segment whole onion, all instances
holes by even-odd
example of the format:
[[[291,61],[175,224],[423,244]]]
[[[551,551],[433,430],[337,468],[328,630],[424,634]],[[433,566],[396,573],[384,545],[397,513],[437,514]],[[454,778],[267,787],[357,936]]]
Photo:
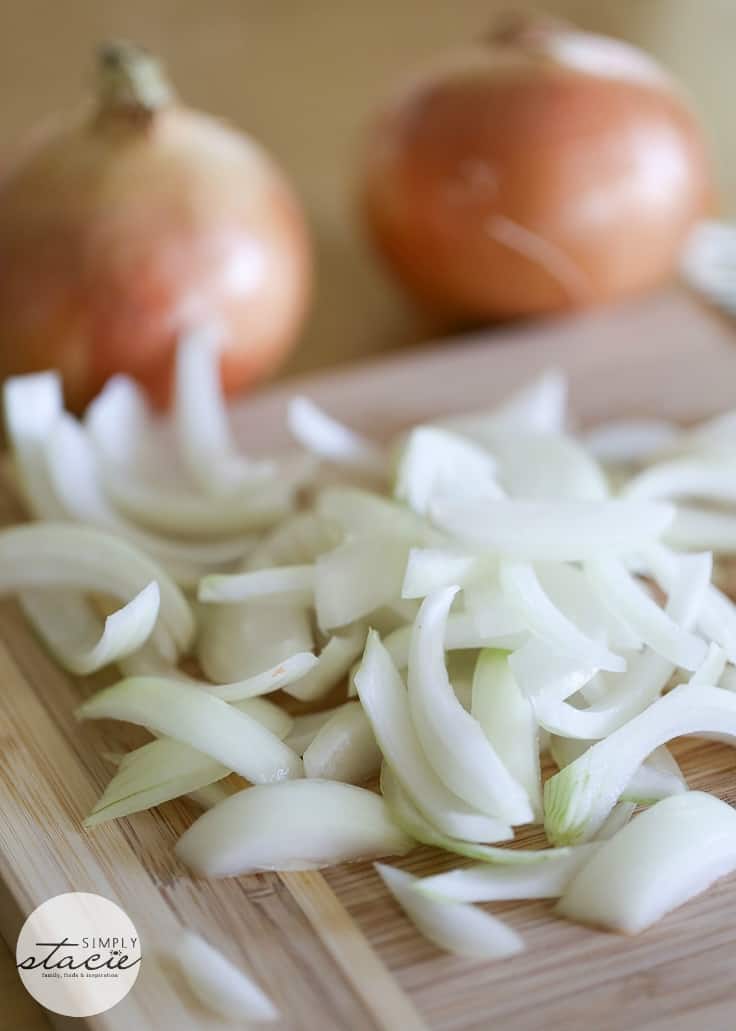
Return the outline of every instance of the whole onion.
[[[169,393],[175,344],[181,334],[204,323],[219,328],[222,378],[227,393],[234,393],[274,370],[293,344],[305,314],[311,275],[310,249],[302,213],[292,191],[274,162],[254,141],[210,117],[176,104],[157,62],[145,52],[128,44],[111,44],[100,51],[98,99],[95,107],[39,127],[0,182],[0,376],[53,367],[61,369],[70,406],[80,410],[112,373],[125,372],[140,380],[156,403],[165,403]]]
[[[623,42],[579,32],[564,23],[521,18],[505,23],[489,40],[441,60],[406,84],[380,114],[367,140],[362,201],[368,227],[380,251],[406,287],[432,308],[457,318],[478,320],[524,315],[603,302],[656,284],[671,272],[689,228],[708,208],[712,194],[709,164],[699,125],[683,96],[654,60]]]

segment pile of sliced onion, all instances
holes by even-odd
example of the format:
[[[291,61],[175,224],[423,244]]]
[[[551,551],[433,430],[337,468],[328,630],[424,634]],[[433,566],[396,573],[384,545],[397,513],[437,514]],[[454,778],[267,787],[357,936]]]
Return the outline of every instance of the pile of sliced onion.
[[[185,797],[204,810],[176,844],[178,857],[200,876],[225,877],[266,870],[295,870],[404,854],[420,842],[462,858],[467,865],[425,879],[379,864],[385,886],[422,931],[442,948],[477,957],[510,956],[524,946],[516,931],[471,904],[518,898],[558,898],[561,916],[634,934],[736,866],[736,816],[726,804],[690,788],[666,745],[686,733],[736,742],[736,606],[712,583],[714,541],[728,554],[736,541],[736,415],[729,413],[695,430],[638,420],[604,425],[578,439],[567,434],[565,377],[549,372],[492,411],[420,426],[387,445],[356,434],[305,398],[294,400],[287,418],[301,450],[265,458],[243,454],[230,430],[209,339],[200,333],[182,343],[171,422],[153,416],[134,383],[112,380],[81,423],[64,411],[58,379],[50,372],[9,381],[5,387],[5,418],[20,488],[35,523],[0,531],[0,589],[18,596],[30,624],[62,666],[79,675],[115,665],[123,677],[81,704],[78,718],[123,720],[147,728],[152,740],[123,756],[113,747],[114,775],[85,823],[89,828]],[[200,997],[219,993],[265,1017],[272,1011],[230,964],[199,940],[186,939],[186,948],[201,959]],[[514,848],[517,827],[543,825],[549,848]],[[557,769],[541,787],[546,756]],[[316,476],[322,462],[333,466],[328,477]]]

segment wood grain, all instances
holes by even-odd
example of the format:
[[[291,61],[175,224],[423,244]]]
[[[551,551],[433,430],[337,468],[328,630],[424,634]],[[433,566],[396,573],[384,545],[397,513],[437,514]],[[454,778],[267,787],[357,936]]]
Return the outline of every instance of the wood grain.
[[[172,844],[194,814],[183,802],[85,833],[80,823],[109,774],[98,752],[121,741],[117,724],[76,725],[72,708],[98,684],[62,675],[37,644],[13,603],[0,604],[0,880],[5,888],[0,905],[2,932],[12,945],[22,916],[48,895],[72,888],[99,891],[123,905],[139,928],[146,956],[139,982],[128,998],[110,1013],[86,1022],[91,1031],[160,1028],[215,1028],[165,963],[165,950],[182,924],[195,928],[252,969],[284,1013],[283,1027],[400,1031],[427,1026],[440,1031],[477,1031],[499,1025],[510,1031],[572,1031],[701,1027],[716,1031],[732,1027],[736,995],[732,973],[736,934],[736,878],[727,879],[633,941],[555,920],[548,903],[506,903],[495,906],[524,937],[528,950],[506,963],[479,964],[443,955],[414,932],[367,863],[341,867],[320,874],[266,875],[210,883],[191,879],[173,858]],[[484,337],[275,388],[237,411],[235,423],[245,442],[267,448],[283,442],[283,408],[292,389],[300,389],[365,429],[386,433],[413,419],[488,404],[544,365],[559,365],[570,372],[574,406],[587,421],[616,413],[668,415],[688,421],[736,402],[736,351],[732,329],[681,294],[667,293],[621,310],[496,334],[492,347]],[[736,753],[720,745],[689,740],[677,744],[677,753],[690,783],[736,802]],[[418,849],[400,864],[421,873],[447,868],[456,861],[430,849]],[[18,507],[7,491],[0,493],[0,521],[17,519]],[[540,832],[532,828],[519,835],[518,845],[540,844]],[[30,1011],[16,1008],[14,1030],[31,1020]]]

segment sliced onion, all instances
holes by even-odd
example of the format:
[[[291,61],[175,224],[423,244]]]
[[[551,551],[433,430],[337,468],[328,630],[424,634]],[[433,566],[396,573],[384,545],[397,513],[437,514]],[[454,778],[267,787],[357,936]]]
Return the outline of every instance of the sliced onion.
[[[261,1023],[279,1020],[279,1012],[271,1001],[252,979],[233,964],[220,952],[198,935],[182,928],[177,934],[174,955],[189,987],[206,1008],[227,1020]]]
[[[498,757],[510,774],[526,791],[536,820],[542,820],[541,778],[539,756],[538,726],[531,704],[520,691],[509,666],[507,653],[490,649],[481,651],[476,664],[472,684],[471,713],[480,725]]]
[[[111,718],[139,724],[158,734],[169,736],[202,752],[254,783],[264,783],[302,776],[302,760],[274,735],[246,713],[198,688],[183,682],[154,677],[139,677],[125,680],[100,692],[82,704],[76,712],[79,719]]]
[[[469,841],[503,841],[514,836],[509,826],[470,807],[448,789],[436,774],[422,750],[412,721],[407,694],[400,677],[385,648],[373,630],[369,634],[362,663],[354,678],[360,700],[373,728],[374,735],[384,757],[404,789],[427,820],[440,831],[448,836]]]
[[[362,653],[366,638],[366,627],[361,624],[356,624],[344,633],[333,635],[321,651],[315,666],[299,679],[283,686],[288,694],[303,701],[314,701],[326,695],[347,675],[353,664]]]
[[[286,742],[298,755],[302,756],[322,726],[339,710],[340,706],[336,706],[322,711],[294,716],[292,729],[286,738]]]
[[[334,714],[319,730],[303,755],[305,776],[356,784],[361,784],[378,774],[381,766],[381,753],[376,742],[372,727],[359,702],[349,702],[338,709]]]
[[[247,679],[229,684],[223,684],[207,687],[212,695],[228,702],[235,702],[267,694],[286,687],[308,675],[319,662],[311,652],[299,652],[265,671]]]
[[[257,786],[240,791],[204,814],[179,839],[175,850],[178,858],[200,875],[219,878],[267,870],[296,870],[311,869],[353,860],[407,853],[414,842],[394,824],[381,797],[362,788],[337,782],[308,779]]]
[[[175,798],[201,791],[227,776],[232,771],[225,765],[187,744],[169,737],[161,737],[123,756],[117,771],[84,824],[89,827],[154,807]],[[258,698],[238,704],[237,709],[261,724],[279,739],[286,737],[292,726],[293,720],[278,707]]]
[[[50,481],[43,456],[43,447],[63,410],[61,378],[57,372],[44,372],[30,375],[11,377],[4,382],[2,390],[4,418],[7,436],[13,452],[16,470],[25,502],[34,517],[47,520],[65,519],[67,514]]]
[[[675,665],[692,671],[703,661],[706,653],[706,646],[703,640],[678,625],[631,576],[622,563],[614,558],[598,558],[587,563],[586,572],[602,601],[640,636],[644,643]]]
[[[467,649],[490,648],[509,649],[520,646],[519,633],[495,633],[496,626],[486,626],[482,615],[477,618],[475,613],[458,612],[450,614],[446,624],[444,646],[447,651]],[[405,669],[408,665],[412,631],[412,626],[403,626],[387,635],[384,642],[394,664],[400,669]]]
[[[598,465],[575,439],[559,434],[519,430],[497,431],[490,430],[484,437],[484,443],[498,462],[497,480],[512,499],[547,501],[555,500],[601,501],[607,498],[609,492],[606,480]]]
[[[287,416],[288,426],[295,439],[307,449],[320,457],[340,465],[383,479],[387,471],[386,458],[378,446],[334,419],[306,397],[295,397],[290,401]]]
[[[432,518],[439,527],[454,534],[462,541],[517,559],[554,561],[580,561],[599,555],[620,555],[636,551],[659,538],[674,519],[673,506],[642,501],[557,502],[501,501],[477,502],[458,502],[439,500],[432,505]]]
[[[44,589],[26,590],[19,598],[25,615],[63,668],[78,675],[90,674],[133,653],[145,643],[153,632],[159,613],[160,594],[158,585],[154,580],[124,606],[107,617],[103,624],[89,606],[78,607],[72,604],[64,591],[60,597]]]
[[[723,555],[736,555],[736,516],[732,513],[713,511],[678,505],[674,522],[665,535],[666,542],[672,546],[684,550],[713,551]]]
[[[428,515],[433,498],[449,496],[500,498],[504,496],[495,479],[495,462],[486,450],[454,433],[433,426],[420,426],[410,432],[399,456],[393,494],[419,515]]]
[[[314,641],[308,613],[304,607],[287,604],[271,605],[229,604],[203,606],[197,649],[198,658],[208,678],[218,683],[228,683],[248,678],[277,665],[297,653],[312,651]]]
[[[247,602],[252,603],[286,603],[310,607],[314,599],[314,570],[312,565],[294,566],[281,566],[237,574],[210,575],[203,578],[198,588],[198,600],[202,602],[230,603]]]
[[[482,560],[477,556],[461,551],[448,549],[412,548],[409,554],[400,596],[405,599],[422,599],[433,590],[455,584],[464,586],[474,575],[478,575]]]
[[[275,566],[285,566],[302,565],[312,563],[322,554],[333,549],[342,542],[344,534],[337,523],[312,511],[302,511],[287,517],[275,527],[265,533],[258,543],[248,555],[246,565],[248,569],[260,569]]]
[[[444,543],[444,537],[423,519],[410,510],[394,501],[358,487],[342,486],[323,488],[316,500],[316,511],[323,518],[337,525],[347,534],[359,536],[376,533],[385,533],[405,538],[416,545],[440,545]]]
[[[543,589],[555,606],[588,637],[605,643],[615,650],[639,650],[642,646],[642,639],[624,618],[613,612],[596,593],[583,569],[567,563],[553,562],[536,562],[534,568]]]
[[[0,532],[0,591],[18,592],[30,587],[70,587],[78,590],[112,595],[127,603],[153,581],[157,582],[160,593],[160,619],[154,631],[155,639],[167,658],[174,659],[191,644],[194,628],[191,609],[178,588],[154,562],[131,545],[117,537],[97,529],[63,524],[46,523],[18,526]]]
[[[588,637],[555,606],[543,589],[531,563],[503,560],[500,564],[500,580],[504,594],[525,622],[527,629],[554,650],[575,658],[583,666],[595,666],[602,669],[621,673],[627,668],[625,659]]]
[[[457,902],[477,902],[548,898],[560,898],[570,880],[596,849],[595,844],[577,846],[543,862],[512,865],[494,865],[482,863],[424,878],[415,885],[415,890],[425,895]]]
[[[448,678],[444,658],[445,623],[457,589],[452,587],[431,593],[425,600],[415,621],[410,648],[408,690],[412,719],[424,752],[442,782],[456,795],[480,811],[515,825],[532,822],[533,813],[529,798],[523,786],[509,773],[476,719],[466,712],[456,698]]]
[[[144,450],[151,443],[151,413],[145,396],[139,385],[130,377],[118,374],[110,378],[96,398],[87,407],[84,421],[96,448],[105,461],[118,468],[123,468],[136,464]]]
[[[209,327],[186,335],[178,345],[176,354],[173,415],[181,459],[194,486],[203,493],[216,497],[236,491],[240,488],[273,473],[273,466],[266,462],[253,462],[238,452],[230,432],[220,373],[219,333],[215,327]]]
[[[569,883],[556,911],[570,919],[632,934],[640,933],[670,911],[708,888],[714,881],[736,869],[736,812],[727,804],[703,792],[689,792],[663,800],[635,817],[630,824],[596,850]]]
[[[252,538],[245,536],[206,543],[178,542],[148,532],[134,525],[113,508],[100,485],[98,460],[82,426],[71,416],[64,414],[59,417],[44,444],[43,451],[50,481],[64,509],[65,517],[111,530],[145,551],[162,564],[177,582],[185,586],[195,586],[204,573],[243,557],[252,545]]]
[[[392,600],[399,598],[410,544],[403,538],[390,533],[376,533],[351,539],[318,559],[314,568],[314,595],[318,624],[324,630],[341,627],[367,616],[374,610]]]
[[[570,844],[590,838],[601,825],[640,764],[656,748],[677,736],[707,732],[729,740],[736,738],[736,696],[718,687],[681,685],[609,736],[588,749],[583,755],[550,779],[545,786],[545,829],[553,843]]]
[[[527,430],[543,433],[559,433],[564,431],[567,418],[567,405],[568,387],[567,378],[561,370],[549,369],[514,392],[502,403],[489,411],[457,416],[443,420],[442,425],[475,439],[482,439],[489,429],[493,431],[504,430],[508,431]]]
[[[519,637],[525,640],[527,636],[525,621],[515,609],[509,605],[499,584],[497,573],[493,575],[479,576],[466,583],[463,589],[463,600],[468,616],[485,638],[508,638]]]
[[[682,793],[688,790],[687,783],[676,761],[664,745],[654,751],[635,771],[620,797],[623,802],[632,802],[638,804],[650,804],[672,795]],[[574,739],[562,738],[552,734],[550,741],[550,753],[561,770],[587,751],[596,742]]]
[[[736,502],[736,464],[732,461],[682,459],[656,465],[635,476],[626,486],[624,492],[627,498],[645,500],[673,499],[683,497],[696,497],[717,501]]]
[[[519,935],[501,921],[480,909],[460,903],[437,900],[416,890],[418,878],[407,872],[380,864],[374,864],[376,869],[388,889],[423,935],[443,950],[460,955],[474,958],[499,959],[517,954],[524,950],[523,942]]]
[[[597,665],[586,665],[577,658],[560,653],[538,638],[532,637],[521,646],[512,652],[509,658],[509,666],[522,694],[531,699],[542,697],[549,700],[562,701],[579,691],[594,678],[598,670]]]
[[[625,419],[607,421],[599,424],[586,432],[582,438],[587,451],[603,463],[618,464],[630,464],[644,461],[674,443],[680,436],[680,430],[669,421],[658,419]]]

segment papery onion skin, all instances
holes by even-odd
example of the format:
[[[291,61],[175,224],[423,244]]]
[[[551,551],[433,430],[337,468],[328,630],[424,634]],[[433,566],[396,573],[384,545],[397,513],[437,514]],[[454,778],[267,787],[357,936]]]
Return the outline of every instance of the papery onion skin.
[[[222,332],[222,375],[225,391],[231,395],[271,372],[291,348],[304,316],[310,287],[311,259],[305,223],[293,192],[269,156],[252,140],[208,116],[176,104],[166,91],[148,97],[145,90],[132,101],[119,76],[110,86],[110,69],[116,60],[129,62],[134,93],[141,60],[161,74],[152,58],[129,45],[119,44],[101,50],[100,99],[96,110],[85,109],[39,126],[0,183],[0,376],[55,367],[62,371],[68,406],[81,410],[114,372],[126,372],[141,382],[157,405],[168,401],[177,337],[198,325],[212,323]]]
[[[711,175],[705,146],[696,118],[676,89],[652,59],[619,41],[584,34],[562,24],[521,20],[473,48],[449,56],[414,77],[380,113],[366,142],[362,199],[366,224],[379,250],[406,287],[433,310],[456,320],[481,320],[527,315],[590,305],[646,289],[670,275],[691,225],[711,206]]]

